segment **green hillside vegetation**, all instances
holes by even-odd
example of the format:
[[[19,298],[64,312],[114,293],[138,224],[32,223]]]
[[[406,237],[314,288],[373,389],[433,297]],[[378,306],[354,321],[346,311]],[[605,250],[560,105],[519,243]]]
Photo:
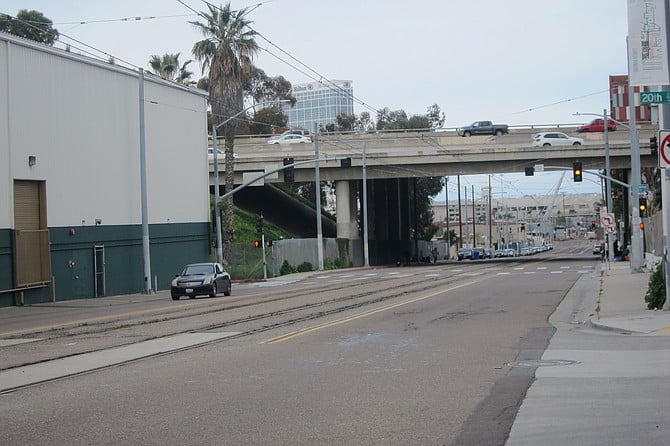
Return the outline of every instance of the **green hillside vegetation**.
[[[242,210],[236,207],[234,210],[234,219],[235,243],[251,246],[254,240],[259,240],[261,236],[257,231],[256,226],[258,215]],[[289,233],[274,225],[264,218],[264,230],[266,242],[270,240],[277,240],[295,238],[294,234]]]

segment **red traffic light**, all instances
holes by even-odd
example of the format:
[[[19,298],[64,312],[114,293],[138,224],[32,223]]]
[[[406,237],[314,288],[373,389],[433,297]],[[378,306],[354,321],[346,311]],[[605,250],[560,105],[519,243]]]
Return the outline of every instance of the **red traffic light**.
[[[259,240],[254,240],[253,244],[255,248],[257,248],[261,247],[261,241]]]
[[[640,230],[644,231],[644,222],[640,222],[639,226],[640,228]]]

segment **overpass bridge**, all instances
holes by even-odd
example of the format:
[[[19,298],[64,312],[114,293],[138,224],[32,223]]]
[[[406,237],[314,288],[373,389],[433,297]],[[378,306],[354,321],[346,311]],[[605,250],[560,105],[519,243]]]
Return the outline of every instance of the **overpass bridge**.
[[[362,161],[363,143],[366,147],[367,178],[371,179],[504,173],[523,172],[525,167],[541,164],[571,168],[574,161],[582,161],[584,170],[603,169],[605,165],[604,137],[602,133],[586,133],[578,135],[586,140],[582,146],[542,147],[533,147],[531,141],[533,134],[544,131],[559,131],[573,135],[575,128],[563,128],[539,128],[512,131],[509,135],[460,137],[451,132],[388,132],[357,134],[329,134],[319,135],[318,147],[320,158],[331,158],[320,163],[320,176],[323,181],[362,180]],[[242,184],[244,173],[261,173],[271,165],[273,169],[282,166],[284,158],[293,158],[295,162],[314,158],[316,144],[270,145],[262,138],[237,138],[235,145],[235,184]],[[608,133],[611,168],[618,169],[630,167],[630,133],[623,129]],[[639,129],[641,162],[643,167],[657,166],[657,156],[650,153],[649,138],[657,133],[657,126],[643,126]],[[314,165],[304,164],[293,169],[296,183],[314,181]],[[339,158],[351,157],[351,167],[340,167]],[[283,173],[276,177],[265,179],[266,183],[283,182]],[[210,184],[213,184],[213,167],[210,162]],[[224,168],[223,160],[219,160],[221,172]]]
[[[410,203],[413,190],[413,179],[423,177],[524,172],[524,168],[540,164],[571,169],[573,161],[581,161],[584,170],[604,169],[605,165],[605,143],[603,133],[578,134],[585,140],[582,146],[532,147],[532,135],[544,131],[560,131],[575,136],[576,127],[513,129],[508,135],[459,137],[454,132],[432,131],[418,131],[328,134],[319,135],[318,144],[319,157],[327,160],[319,162],[321,181],[335,181],[337,204],[337,237],[353,240],[360,239],[358,207],[362,177],[363,145],[366,153],[366,174],[368,181],[368,202],[370,257],[372,263],[387,263],[397,260],[399,252],[413,252],[410,239],[413,217]],[[235,142],[235,184],[239,185],[268,171],[281,167],[285,158],[293,158],[294,162],[315,159],[315,144],[271,145],[266,143],[267,138],[238,138]],[[611,169],[630,169],[630,132],[621,128],[614,132],[609,132],[609,148]],[[657,166],[657,155],[651,153],[648,139],[659,131],[656,126],[644,125],[639,127],[641,167]],[[303,164],[294,168],[295,182],[312,182],[315,178],[314,164]],[[264,179],[264,183],[280,183],[284,181],[283,171]],[[341,167],[341,158],[351,158],[351,167]],[[210,163],[210,185],[214,184],[212,163]],[[220,174],[225,168],[223,160],[219,160]]]

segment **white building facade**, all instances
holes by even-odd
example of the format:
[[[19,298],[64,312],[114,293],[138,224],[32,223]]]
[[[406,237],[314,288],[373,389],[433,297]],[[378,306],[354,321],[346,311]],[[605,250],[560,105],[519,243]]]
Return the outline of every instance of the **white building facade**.
[[[145,286],[142,240],[139,72],[56,49],[0,32],[0,221],[0,306],[47,301],[142,292]],[[151,77],[144,79],[144,122],[147,166],[146,170],[151,269],[151,284],[165,290],[180,265],[189,261],[203,261],[208,258],[210,242],[206,113],[207,99],[205,92]]]

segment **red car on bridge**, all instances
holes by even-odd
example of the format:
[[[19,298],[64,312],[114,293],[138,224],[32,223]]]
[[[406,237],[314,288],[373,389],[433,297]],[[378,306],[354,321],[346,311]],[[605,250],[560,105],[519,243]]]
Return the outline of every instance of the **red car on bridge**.
[[[578,133],[589,132],[604,132],[604,119],[595,119],[587,124],[580,126],[577,130]],[[608,131],[615,131],[617,127],[616,122],[608,118]]]

